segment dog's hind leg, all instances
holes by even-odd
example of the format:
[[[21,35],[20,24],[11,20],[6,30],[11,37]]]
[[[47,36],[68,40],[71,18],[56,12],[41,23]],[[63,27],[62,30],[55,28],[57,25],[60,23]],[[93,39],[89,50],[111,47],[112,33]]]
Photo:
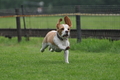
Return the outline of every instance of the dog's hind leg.
[[[53,50],[50,46],[49,48],[49,51],[54,52],[54,48]]]
[[[46,43],[42,43],[42,48],[40,50],[41,52],[45,52],[44,51],[48,46],[48,44]]]

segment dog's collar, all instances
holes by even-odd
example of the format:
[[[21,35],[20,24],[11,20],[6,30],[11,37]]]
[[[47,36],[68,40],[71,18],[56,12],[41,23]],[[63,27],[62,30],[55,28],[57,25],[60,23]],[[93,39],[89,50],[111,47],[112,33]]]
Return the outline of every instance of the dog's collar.
[[[57,37],[61,40],[63,41],[63,37],[62,39],[58,33],[57,32]]]

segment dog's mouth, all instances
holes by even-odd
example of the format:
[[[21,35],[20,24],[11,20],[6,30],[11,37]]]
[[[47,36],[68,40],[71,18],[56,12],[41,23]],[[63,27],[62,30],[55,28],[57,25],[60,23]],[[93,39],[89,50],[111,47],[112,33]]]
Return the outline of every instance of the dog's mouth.
[[[68,37],[70,35],[66,34],[64,35],[62,36],[64,37]]]

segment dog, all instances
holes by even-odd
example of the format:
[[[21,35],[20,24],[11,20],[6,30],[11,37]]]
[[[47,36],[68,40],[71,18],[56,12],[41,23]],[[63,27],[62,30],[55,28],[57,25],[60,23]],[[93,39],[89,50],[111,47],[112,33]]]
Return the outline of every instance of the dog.
[[[42,43],[42,48],[40,50],[41,52],[45,52],[44,51],[49,45],[49,49],[51,52],[55,52],[53,51],[58,52],[64,51],[65,63],[69,63],[69,59],[68,61],[69,55],[70,43],[68,39],[70,35],[70,29],[72,26],[72,24],[70,18],[67,16],[65,16],[64,19],[65,24],[60,24],[60,23],[62,20],[62,18],[60,18],[56,25],[57,30],[53,30],[47,33]]]

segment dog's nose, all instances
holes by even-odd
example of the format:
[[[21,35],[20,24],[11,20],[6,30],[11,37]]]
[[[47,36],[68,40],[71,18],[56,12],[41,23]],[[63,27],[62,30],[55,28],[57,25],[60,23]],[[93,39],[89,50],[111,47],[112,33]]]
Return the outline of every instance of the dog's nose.
[[[68,33],[68,31],[64,31],[67,33]]]

